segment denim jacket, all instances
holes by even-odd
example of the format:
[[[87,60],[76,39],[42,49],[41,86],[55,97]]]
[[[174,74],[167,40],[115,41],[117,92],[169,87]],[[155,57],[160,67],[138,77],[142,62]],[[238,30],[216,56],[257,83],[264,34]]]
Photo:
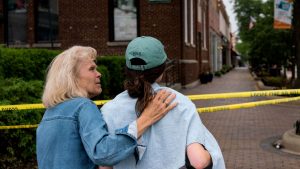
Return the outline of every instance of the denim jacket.
[[[96,168],[96,165],[105,165],[109,166],[117,163],[133,153],[136,149],[137,144],[136,137],[136,123],[135,121],[130,125],[120,129],[115,130],[113,134],[108,133],[106,124],[97,106],[90,100],[86,98],[75,98],[66,101],[46,110],[42,120],[37,129],[37,155],[38,167],[41,169],[89,169]]]

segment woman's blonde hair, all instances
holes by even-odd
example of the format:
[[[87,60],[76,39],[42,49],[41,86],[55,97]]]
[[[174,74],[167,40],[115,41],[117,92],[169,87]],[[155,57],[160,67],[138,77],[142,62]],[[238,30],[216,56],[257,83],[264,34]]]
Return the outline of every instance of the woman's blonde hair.
[[[96,60],[97,53],[95,49],[91,47],[77,46],[73,46],[55,57],[50,64],[48,68],[47,74],[46,81],[42,98],[43,103],[46,108],[52,107],[62,102],[71,98],[78,97],[87,97],[88,95],[86,91],[78,86],[77,78],[78,70],[81,61],[88,59]]]

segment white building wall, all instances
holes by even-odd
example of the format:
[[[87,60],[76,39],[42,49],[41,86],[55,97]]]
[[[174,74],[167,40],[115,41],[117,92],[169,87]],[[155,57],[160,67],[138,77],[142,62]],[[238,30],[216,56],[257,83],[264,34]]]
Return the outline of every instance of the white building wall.
[[[226,21],[225,20],[224,16],[223,16],[221,11],[219,11],[219,19],[220,31],[229,41],[230,39],[230,25],[227,25]]]
[[[228,42],[228,45],[229,45],[230,39],[230,25],[228,24],[227,23],[223,14],[220,9],[219,14],[219,25],[220,31],[223,36],[227,38]],[[231,65],[231,59],[230,52],[230,48],[227,46],[225,50],[226,50],[226,57],[225,55],[226,59],[226,63],[227,65]],[[221,59],[222,57],[222,51],[220,55]],[[223,49],[221,48],[220,48],[221,50]],[[222,60],[221,63],[222,65]]]
[[[210,57],[211,63],[210,61],[211,67],[213,72],[221,70],[222,66],[222,52],[220,46],[221,48],[221,40],[220,38],[215,32],[211,31],[210,34]]]

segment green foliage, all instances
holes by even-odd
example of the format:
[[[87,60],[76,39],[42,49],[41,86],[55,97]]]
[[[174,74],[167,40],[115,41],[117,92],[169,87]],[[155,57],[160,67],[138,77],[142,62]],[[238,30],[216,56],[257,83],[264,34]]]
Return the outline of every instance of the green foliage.
[[[259,77],[263,77],[270,76],[270,74],[269,73],[264,70],[266,69],[263,69],[256,71],[256,75]]]
[[[60,52],[37,49],[13,49],[0,47],[0,105],[41,103],[41,98],[46,70],[51,61]],[[13,130],[0,130],[0,143],[1,147],[0,154],[0,168],[27,168],[32,168],[36,166],[35,147],[35,129],[15,129]],[[123,90],[124,71],[125,61],[124,57],[103,57],[97,59],[100,64],[97,69],[102,75],[101,80],[102,90],[103,90],[102,94],[94,99],[109,99],[111,98]],[[44,110],[25,110],[21,111],[0,111],[0,126],[10,125],[33,124],[38,124],[42,117]]]
[[[47,67],[55,56],[59,54],[59,51],[55,51],[40,49],[16,49],[0,47],[0,105],[22,104],[41,103],[41,99],[46,71]],[[14,129],[12,130],[0,130],[0,168],[26,168],[36,168],[35,145],[36,136],[35,135],[35,129]],[[101,95],[93,99],[110,99],[123,90],[123,86],[125,62],[125,58],[113,56],[113,57],[108,56],[96,58],[99,64],[97,70],[102,74],[101,81],[102,91]],[[38,124],[42,117],[44,110],[38,110],[9,111],[0,111],[0,126],[28,124]]]
[[[97,69],[101,74],[101,79],[100,77],[101,83],[101,85],[102,91],[100,95],[92,99],[98,100],[103,99],[111,99],[110,94],[110,85],[109,87],[111,79],[110,77],[110,73],[108,69],[105,65],[99,65],[97,68]]]
[[[275,77],[267,76],[262,78],[262,83],[263,81],[264,85],[269,86],[281,87],[284,86],[285,82],[285,79],[282,77]]]
[[[2,79],[0,82],[0,98],[1,102],[7,103],[10,104],[14,104],[29,103],[27,104],[36,103],[40,103],[40,98],[42,93],[43,87],[43,81],[36,80],[26,81],[21,80],[23,79],[17,78],[10,78],[8,79]]]
[[[28,162],[34,163],[35,159],[35,129],[19,129],[15,130],[0,130],[0,144],[3,148],[0,152],[0,168],[17,168],[22,166]],[[38,80],[24,81],[19,78],[10,78],[8,79],[2,79],[0,82],[0,104],[9,104],[32,103],[41,103],[40,97],[42,92],[43,86],[43,82]],[[0,126],[12,125],[29,124],[37,124],[41,119],[44,110],[26,110],[22,111],[0,111]]]
[[[109,72],[110,79],[109,84],[109,92],[110,98],[114,97],[115,96],[124,90],[123,87],[123,82],[125,79],[125,57],[119,56],[104,56],[106,57],[101,57],[97,59],[97,63],[100,65],[103,65],[107,67],[107,69]]]
[[[249,60],[249,56],[250,44],[246,42],[240,42],[242,43],[237,43],[236,46],[237,51],[240,53],[242,61],[245,62]]]
[[[237,45],[238,51],[242,54],[244,58],[248,58],[252,67],[257,69],[263,66],[268,69],[274,65],[281,66],[281,65],[286,66],[291,60],[292,35],[291,30],[278,30],[273,28],[274,0],[271,0],[264,2],[260,0],[236,0],[234,5],[235,11],[237,15],[237,19],[239,23],[239,36],[242,42]],[[250,16],[256,19],[255,26],[251,29],[249,28]]]
[[[5,78],[10,78],[12,77],[21,78],[25,80],[43,80],[45,76],[46,70],[51,61],[59,52],[60,51],[53,51],[42,49],[22,49],[4,48],[0,48],[0,69],[2,73],[0,75],[1,76]]]
[[[0,156],[0,168],[16,168],[20,167],[24,168],[24,165],[31,163],[35,165],[35,143],[36,137],[35,133],[36,129],[16,129],[12,130],[0,130],[0,136],[1,138],[0,143],[1,147]],[[28,110],[24,111],[5,111],[0,113],[0,126],[9,125],[32,124],[37,124],[41,119],[44,110]]]
[[[222,72],[221,71],[217,71],[213,74],[217,77],[218,77],[222,76]]]
[[[234,10],[236,14],[236,17],[238,21],[239,31],[239,37],[240,37],[242,41],[251,41],[253,38],[253,32],[252,34],[250,29],[249,31],[250,16],[255,17],[253,18],[258,18],[259,14],[263,12],[262,8],[263,4],[260,0],[235,0],[234,6]]]
[[[0,47],[0,105],[41,103],[41,96],[43,88],[43,83],[46,71],[46,69],[52,60],[58,53],[58,51],[52,51],[40,49],[16,49]],[[0,143],[1,147],[0,152],[0,168],[14,169],[15,168],[35,168],[36,164],[35,149],[35,129],[15,129],[11,130],[0,130]],[[21,111],[0,111],[0,125],[3,126],[10,125],[33,124],[38,124],[42,117],[44,110],[25,110]]]
[[[228,72],[232,69],[232,67],[228,65],[223,65],[221,70],[222,74],[224,74]]]

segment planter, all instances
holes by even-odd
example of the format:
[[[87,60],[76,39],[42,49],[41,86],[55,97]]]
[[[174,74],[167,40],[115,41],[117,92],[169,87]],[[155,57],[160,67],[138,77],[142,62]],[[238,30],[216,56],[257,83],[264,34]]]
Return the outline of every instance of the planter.
[[[213,74],[211,73],[202,73],[202,75],[201,73],[199,77],[201,84],[205,84],[212,81],[213,77]]]
[[[201,74],[199,78],[200,78],[200,80],[201,84],[205,84],[208,83],[208,80],[206,75],[202,74]]]
[[[207,74],[208,82],[212,82],[213,78],[213,74],[211,73],[209,73]]]

